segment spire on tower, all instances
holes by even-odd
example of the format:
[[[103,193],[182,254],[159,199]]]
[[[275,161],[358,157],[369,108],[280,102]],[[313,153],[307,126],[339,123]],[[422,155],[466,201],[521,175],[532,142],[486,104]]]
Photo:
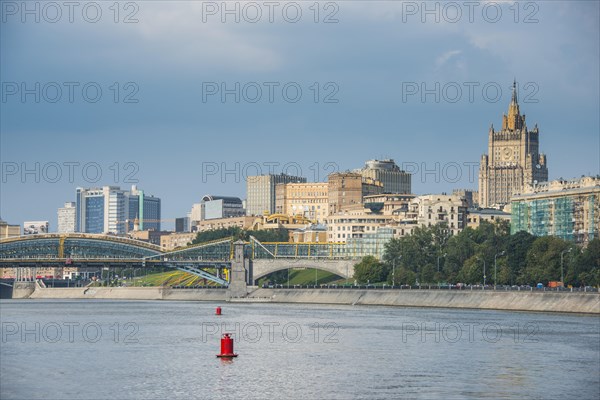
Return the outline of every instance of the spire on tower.
[[[516,81],[516,77],[513,82],[512,95],[511,103],[517,104],[517,96]]]

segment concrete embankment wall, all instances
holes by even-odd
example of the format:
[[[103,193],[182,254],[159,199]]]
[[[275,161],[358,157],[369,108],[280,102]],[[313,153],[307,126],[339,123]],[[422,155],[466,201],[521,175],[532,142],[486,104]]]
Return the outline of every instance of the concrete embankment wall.
[[[271,302],[292,303],[308,303],[376,305],[450,308],[466,308],[529,311],[554,312],[593,313],[600,314],[600,294],[594,293],[526,292],[522,291],[510,292],[476,291],[464,290],[460,291],[436,290],[366,290],[344,289],[256,289],[248,297],[265,298],[271,298]]]
[[[198,289],[173,289],[166,287],[99,287],[77,288],[43,288],[37,287],[29,297],[33,299],[103,299],[126,300],[184,300],[207,301],[223,301],[228,298],[226,290]]]
[[[245,298],[230,301],[296,303],[400,306],[450,308],[494,309],[503,310],[553,312],[586,313],[600,314],[600,293],[570,293],[513,291],[505,292],[458,290],[454,291],[442,290],[371,290],[346,289],[256,289]],[[24,288],[21,298],[46,299],[105,299],[128,300],[171,300],[204,301],[228,301],[230,294],[227,290],[205,289],[173,289],[166,287],[101,287],[79,288],[42,288],[38,286],[34,292],[31,287]]]

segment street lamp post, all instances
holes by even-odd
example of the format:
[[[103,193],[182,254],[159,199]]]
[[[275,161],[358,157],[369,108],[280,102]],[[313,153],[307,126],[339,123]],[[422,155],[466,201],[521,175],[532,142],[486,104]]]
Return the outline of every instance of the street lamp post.
[[[393,263],[392,280],[392,287],[396,286],[395,285],[395,266],[396,258],[393,259]],[[402,256],[397,257],[401,259]]]
[[[485,289],[486,281],[486,266],[485,259],[481,258],[482,259],[478,258],[476,259],[483,261],[483,289]]]
[[[563,257],[565,252],[566,252],[570,253],[572,250],[572,248],[567,249],[569,250],[563,250],[561,253],[561,284],[562,282],[564,286],[564,269],[563,267],[564,261]]]
[[[502,252],[495,254],[494,261],[494,290],[496,290],[497,282],[497,257],[498,255],[503,256],[505,253],[505,251],[502,251]]]
[[[437,260],[437,271],[439,274],[440,270],[440,258],[442,257],[446,257],[447,253],[442,254],[444,255],[439,255],[438,253]]]

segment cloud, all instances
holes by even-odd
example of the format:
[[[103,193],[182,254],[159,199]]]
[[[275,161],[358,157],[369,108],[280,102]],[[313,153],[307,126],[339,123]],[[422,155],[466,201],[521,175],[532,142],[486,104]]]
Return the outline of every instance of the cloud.
[[[438,69],[445,65],[449,60],[455,56],[462,54],[462,50],[451,50],[444,53],[437,58],[435,64],[437,69]]]

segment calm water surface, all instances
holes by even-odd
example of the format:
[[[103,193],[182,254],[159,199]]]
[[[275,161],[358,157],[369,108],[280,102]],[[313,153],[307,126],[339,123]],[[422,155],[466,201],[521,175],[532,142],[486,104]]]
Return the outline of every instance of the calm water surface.
[[[2,300],[0,304],[2,331],[0,354],[0,399],[162,399],[166,398],[237,399],[307,399],[478,398],[600,399],[600,318],[596,316],[468,310],[350,306],[251,304],[223,303],[223,316],[214,316],[215,303],[156,301],[96,301]],[[237,358],[227,361],[214,357],[219,352],[220,332],[234,332]]]

